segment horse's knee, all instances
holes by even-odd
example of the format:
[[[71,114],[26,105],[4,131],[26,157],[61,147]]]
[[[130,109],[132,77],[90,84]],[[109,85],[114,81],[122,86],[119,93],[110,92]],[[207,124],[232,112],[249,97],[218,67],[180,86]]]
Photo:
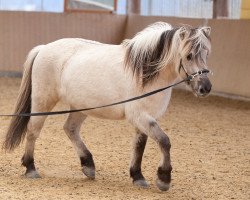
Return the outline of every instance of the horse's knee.
[[[72,126],[68,121],[64,124],[63,128],[64,130],[67,134],[70,133],[74,132],[75,130],[74,126]]]
[[[159,142],[159,143],[162,149],[169,151],[171,147],[171,145],[169,137],[166,135],[164,134],[160,137]]]
[[[63,128],[67,135],[70,139],[78,132],[80,128],[82,123],[86,117],[86,116],[83,115],[78,113],[72,113],[74,114],[70,114],[63,127]]]
[[[70,140],[74,139],[75,134],[76,136],[77,131],[76,131],[78,127],[75,123],[72,123],[66,122],[63,127],[64,130],[66,134]]]

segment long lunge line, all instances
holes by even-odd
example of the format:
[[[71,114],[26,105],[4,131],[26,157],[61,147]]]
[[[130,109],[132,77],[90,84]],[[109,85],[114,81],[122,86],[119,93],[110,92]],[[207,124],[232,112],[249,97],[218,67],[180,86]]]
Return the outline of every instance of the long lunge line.
[[[204,69],[187,76],[188,77],[176,83],[163,88],[158,89],[144,94],[139,96],[117,102],[105,105],[98,106],[89,108],[78,109],[68,110],[59,111],[47,112],[27,113],[13,114],[0,114],[0,117],[9,117],[18,116],[22,117],[39,116],[59,115],[70,113],[87,111],[97,109],[113,106],[122,104],[138,100],[155,94],[163,91],[180,84],[184,82],[191,81],[196,75],[209,73],[210,71],[206,69]]]

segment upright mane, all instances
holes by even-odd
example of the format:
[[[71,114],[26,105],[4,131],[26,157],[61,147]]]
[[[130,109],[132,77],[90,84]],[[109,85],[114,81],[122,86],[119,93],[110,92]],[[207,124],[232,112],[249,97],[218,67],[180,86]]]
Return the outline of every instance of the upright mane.
[[[156,22],[135,35],[131,40],[124,40],[123,43],[126,49],[125,61],[125,68],[130,68],[133,74],[141,84],[143,87],[154,80],[159,74],[160,70],[164,68],[170,64],[176,64],[176,58],[178,58],[178,54],[185,55],[194,50],[196,54],[205,46],[210,49],[209,42],[203,42],[208,40],[208,37],[205,32],[200,29],[196,28],[192,28],[189,26],[182,26],[177,28],[173,28],[172,26],[167,23],[163,22]]]

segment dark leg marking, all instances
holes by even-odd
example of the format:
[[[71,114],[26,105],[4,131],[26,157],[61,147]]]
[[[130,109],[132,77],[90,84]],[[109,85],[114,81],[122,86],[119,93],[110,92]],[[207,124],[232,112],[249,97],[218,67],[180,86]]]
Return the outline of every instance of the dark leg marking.
[[[149,122],[150,129],[151,128],[153,128],[158,126],[157,122],[153,121]]]
[[[172,169],[171,165],[168,169],[164,169],[161,167],[158,168],[157,174],[159,179],[165,183],[170,183],[171,181],[171,173]]]
[[[172,168],[170,160],[170,150],[171,146],[170,141],[167,135],[163,134],[165,135],[160,139],[159,144],[161,149],[163,153],[165,158],[162,165],[158,167],[157,174],[158,178],[157,183],[158,188],[163,191],[165,191],[169,189],[171,180],[171,174]]]
[[[148,186],[146,184],[146,182],[144,176],[142,175],[141,168],[142,157],[143,155],[147,140],[148,136],[143,133],[137,130],[137,134],[136,140],[134,144],[134,152],[132,164],[130,168],[130,175],[133,180],[133,184],[134,183],[139,180],[145,181],[145,183],[144,187]]]
[[[144,176],[142,174],[141,169],[136,169],[138,170],[131,168],[130,169],[130,175],[132,179],[133,177],[133,182],[137,181],[138,180],[145,180]]]
[[[88,151],[86,151],[86,156],[82,157],[80,157],[81,164],[82,168],[84,166],[88,167],[95,168],[95,164],[94,163],[92,154]]]
[[[169,152],[171,148],[171,144],[168,136],[164,134],[164,137],[161,138],[159,142],[160,148],[161,146],[162,151],[169,154]]]
[[[41,177],[36,170],[34,162],[34,158],[30,156],[23,156],[22,159],[22,165],[26,167],[25,177],[26,176],[28,178],[41,178]]]
[[[83,173],[89,178],[91,179],[95,179],[95,165],[94,163],[92,154],[87,150],[86,152],[85,150],[85,156],[81,156],[80,159]]]
[[[22,159],[22,165],[26,167],[26,174],[32,171],[35,171],[36,170],[34,162],[34,158],[32,157],[26,156],[28,157],[23,156]]]

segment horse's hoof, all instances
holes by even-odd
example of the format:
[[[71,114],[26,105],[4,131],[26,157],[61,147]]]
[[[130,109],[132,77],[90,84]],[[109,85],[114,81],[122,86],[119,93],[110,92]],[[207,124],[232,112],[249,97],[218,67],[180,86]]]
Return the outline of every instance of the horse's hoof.
[[[148,188],[149,186],[149,185],[146,181],[145,179],[139,179],[141,180],[137,180],[133,182],[134,185],[142,188]]]
[[[29,171],[31,172],[26,172],[24,176],[27,178],[34,179],[41,178],[41,177],[37,171]]]
[[[91,168],[84,166],[82,168],[83,173],[90,179],[95,179],[95,169],[93,168]]]
[[[157,187],[162,191],[166,191],[169,190],[170,186],[170,183],[166,183],[162,181],[159,179],[157,179],[156,182]]]

